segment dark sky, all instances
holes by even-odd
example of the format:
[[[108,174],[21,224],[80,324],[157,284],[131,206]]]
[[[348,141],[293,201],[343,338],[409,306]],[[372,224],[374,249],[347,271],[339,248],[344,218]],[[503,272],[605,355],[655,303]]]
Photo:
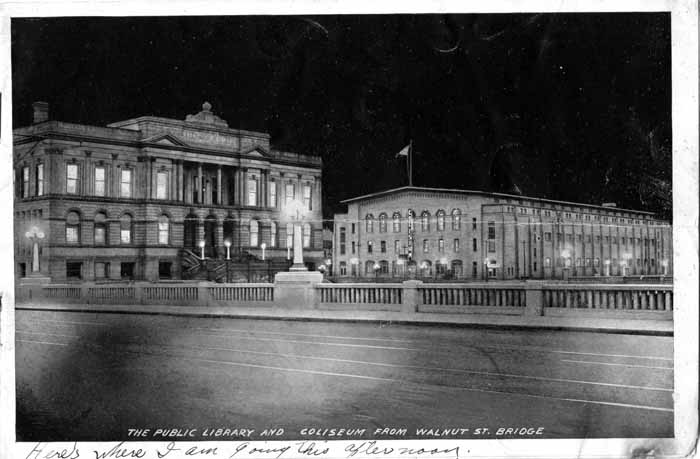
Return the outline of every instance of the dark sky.
[[[653,211],[671,219],[671,108],[670,15],[666,13],[318,16],[16,19],[12,20],[13,112],[15,128],[30,123],[32,101],[48,100],[54,120],[100,125],[145,114],[181,119],[197,111],[205,99],[231,127],[269,132],[276,148],[322,156],[324,163],[324,215],[343,209],[342,199],[407,184],[405,162],[394,155],[412,139],[415,148],[414,185],[508,191],[515,185],[526,195],[590,203],[615,202],[620,206]]]

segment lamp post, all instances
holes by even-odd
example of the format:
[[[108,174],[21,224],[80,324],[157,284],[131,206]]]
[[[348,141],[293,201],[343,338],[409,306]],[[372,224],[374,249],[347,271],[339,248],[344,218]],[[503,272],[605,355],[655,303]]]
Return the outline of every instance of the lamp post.
[[[265,261],[265,251],[267,246],[266,243],[262,243],[261,245],[262,253],[262,260]]]
[[[205,242],[206,241],[202,240],[198,244],[201,250],[201,259],[203,260],[205,257],[204,252]]]
[[[39,241],[45,237],[45,234],[35,226],[25,233],[25,237],[32,242],[32,273],[37,273],[40,271],[39,248]]]
[[[564,249],[561,253],[562,259],[564,260],[563,275],[563,279],[568,282],[571,261],[570,256],[571,255],[569,250],[568,249]]]
[[[228,239],[227,238],[224,242],[227,252],[226,259],[229,260],[230,260],[230,253],[231,241]]]
[[[663,259],[661,262],[661,263],[663,270],[662,272],[664,277],[665,276],[667,275],[668,264],[669,264],[667,259]]]
[[[327,270],[329,276],[332,276],[332,260],[329,258],[327,258],[325,263]]]
[[[373,267],[375,272],[375,280],[379,279],[378,278],[378,276],[380,268],[379,262],[378,264],[376,261]]]
[[[611,260],[607,259],[604,261],[605,267],[605,276],[608,277],[610,276],[610,270]]]
[[[293,229],[294,233],[293,244],[294,261],[290,271],[308,271],[303,262],[302,241],[302,236],[301,232],[302,228],[302,220],[306,211],[304,204],[298,200],[293,200],[286,205],[285,212],[288,218],[293,221]]]

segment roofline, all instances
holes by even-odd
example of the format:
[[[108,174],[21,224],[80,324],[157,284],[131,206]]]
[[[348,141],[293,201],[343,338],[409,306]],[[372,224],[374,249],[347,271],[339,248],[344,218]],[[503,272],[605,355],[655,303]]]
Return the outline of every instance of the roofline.
[[[579,206],[598,209],[604,209],[610,211],[619,211],[639,213],[653,216],[657,215],[652,212],[614,207],[610,207],[599,205],[563,201],[534,197],[476,190],[468,190],[441,188],[418,187],[412,186],[405,186],[403,187],[395,188],[374,193],[364,195],[340,201],[344,204],[366,199],[370,199],[395,193],[407,191],[413,191],[436,192],[495,196],[499,197],[531,200],[555,204]]]

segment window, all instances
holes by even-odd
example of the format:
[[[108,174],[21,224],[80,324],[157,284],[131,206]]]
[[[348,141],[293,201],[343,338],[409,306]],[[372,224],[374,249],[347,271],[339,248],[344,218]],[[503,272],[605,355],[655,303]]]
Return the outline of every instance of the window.
[[[254,219],[250,220],[249,229],[250,233],[249,242],[250,247],[257,247],[259,242],[259,228],[258,221]]]
[[[159,279],[170,279],[172,276],[171,272],[172,264],[171,262],[163,261],[159,261]]]
[[[160,215],[158,222],[158,243],[166,246],[169,242],[169,218],[165,215]]]
[[[67,214],[66,221],[66,243],[71,243],[76,244],[80,242],[80,215],[76,212],[72,211]]]
[[[277,225],[274,221],[270,221],[270,247],[273,248],[277,246]]]
[[[429,243],[428,239],[424,239],[423,242],[423,252],[425,253],[429,252]]]
[[[82,262],[66,262],[66,277],[73,280],[82,279]]]
[[[595,267],[599,267],[600,265],[600,259],[598,258],[594,258],[594,265]]]
[[[590,267],[591,265],[591,258],[585,258],[585,265],[586,267]]]
[[[94,266],[95,272],[95,278],[98,279],[104,279],[109,277],[109,263],[103,262],[95,262]]]
[[[372,233],[373,231],[373,216],[372,214],[368,214],[365,218],[366,222],[366,232],[368,233]]]
[[[303,235],[303,248],[307,248],[311,247],[311,226],[308,222],[303,225],[302,237]]]
[[[495,246],[495,222],[488,222],[488,252],[494,252],[496,251]]]
[[[288,223],[286,227],[286,247],[290,248],[293,247],[293,233],[294,229],[292,223]],[[341,231],[341,236],[344,241],[344,231]],[[341,251],[342,249],[342,241],[341,243]]]
[[[347,275],[347,265],[345,261],[341,261],[339,265],[340,267],[340,275],[343,276]]]
[[[552,233],[550,232],[545,232],[545,241],[550,242],[552,238]]]
[[[380,241],[380,253],[386,253],[386,241]]]
[[[454,239],[453,242],[453,251],[457,253],[460,249],[460,243],[459,239]]]
[[[36,167],[36,195],[41,197],[44,193],[44,165],[39,163]]]
[[[26,198],[29,197],[29,167],[23,167],[21,170],[21,187],[20,194],[22,198]]]
[[[168,173],[165,171],[161,171],[156,173],[156,199],[168,199]]]
[[[547,268],[551,267],[551,258],[547,257],[544,260],[544,267]]]
[[[472,230],[477,230],[477,220],[478,219],[474,218],[472,220]]]
[[[121,186],[120,188],[121,192],[120,196],[124,198],[130,198],[132,195],[132,174],[130,169],[121,169]]]
[[[276,197],[277,198],[276,182],[273,180],[269,182],[269,206],[274,208],[277,207]]]
[[[453,209],[452,214],[452,229],[455,230],[460,230],[461,226],[461,211],[458,209]]]
[[[302,193],[303,203],[305,209],[312,210],[311,189],[311,185],[307,184],[306,183],[303,187]]]
[[[396,254],[400,254],[400,242],[399,240],[395,240],[394,243],[394,251]]]
[[[476,261],[473,261],[472,264],[472,278],[476,278],[478,275],[478,265]]]
[[[122,262],[121,265],[120,274],[122,279],[127,279],[132,280],[134,277],[134,267],[135,263],[133,262]]]
[[[387,232],[387,214],[383,213],[379,215],[379,233],[383,233]]]
[[[128,214],[124,214],[120,220],[120,242],[123,244],[130,244],[132,240],[131,234],[132,232],[132,217]]]
[[[66,164],[66,193],[71,194],[78,194],[78,164]]]
[[[372,241],[368,241],[367,246],[367,253],[373,253],[373,243]]]
[[[198,203],[199,189],[199,179],[197,176],[193,176],[192,178],[193,183],[192,184],[193,201],[194,203]]]
[[[573,235],[570,233],[566,233],[565,238],[565,239],[567,243],[571,243],[573,240]]]
[[[106,245],[107,238],[106,229],[106,215],[100,212],[95,215],[94,228],[94,245]]]
[[[247,206],[257,206],[257,181],[254,177],[247,180]]]
[[[351,226],[351,234],[355,234],[356,230],[356,226],[355,223],[352,223]]]
[[[582,234],[577,234],[576,236],[577,242],[581,243],[583,239],[582,236]]]
[[[440,253],[444,253],[444,240],[442,237],[438,239],[438,250]]]
[[[478,250],[477,245],[477,239],[475,238],[474,237],[472,241],[473,251],[476,252]]]
[[[294,184],[292,183],[288,183],[286,184],[285,185],[285,205],[289,205],[294,199]]]
[[[100,166],[94,168],[94,196],[105,196],[105,168]]]
[[[596,235],[596,237],[595,239],[596,243],[599,243],[597,244],[601,243],[601,237],[600,235]]]
[[[354,241],[352,241],[351,246],[351,253],[354,254],[356,253],[356,242]]]
[[[609,236],[605,236],[604,239],[605,244],[609,244],[610,240],[610,237]]]
[[[437,230],[440,231],[444,231],[445,223],[445,213],[442,209],[437,212]]]
[[[218,200],[218,186],[219,182],[217,176],[212,176],[210,181],[206,182],[211,184],[210,191],[211,189],[211,203],[216,204],[221,204]],[[166,197],[167,195],[167,190],[166,192]]]
[[[400,223],[401,216],[399,212],[395,212],[392,217],[393,221],[393,232],[398,233],[401,231],[401,221]]]
[[[340,254],[343,255],[346,253],[346,230],[345,226],[340,228],[339,238],[340,250]]]
[[[430,214],[426,211],[424,211],[421,215],[421,231],[429,231],[430,229],[429,224],[429,220]]]

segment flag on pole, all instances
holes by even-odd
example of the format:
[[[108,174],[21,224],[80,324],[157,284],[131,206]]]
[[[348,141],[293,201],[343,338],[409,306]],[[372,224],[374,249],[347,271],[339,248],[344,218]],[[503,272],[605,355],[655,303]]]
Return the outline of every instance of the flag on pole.
[[[409,145],[408,145],[401,150],[396,156],[397,158],[401,156],[406,156],[406,158],[409,154],[409,152],[411,144],[409,142]]]

